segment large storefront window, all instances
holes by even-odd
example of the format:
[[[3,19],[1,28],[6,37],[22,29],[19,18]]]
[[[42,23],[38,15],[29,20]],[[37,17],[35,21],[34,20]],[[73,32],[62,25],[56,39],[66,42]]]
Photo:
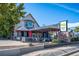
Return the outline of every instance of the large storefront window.
[[[17,34],[18,38],[20,35],[20,33],[18,31]]]
[[[21,32],[21,36],[24,37],[28,37],[29,36],[28,32],[22,31]]]
[[[44,38],[47,38],[48,36],[48,32],[44,32],[43,35]]]

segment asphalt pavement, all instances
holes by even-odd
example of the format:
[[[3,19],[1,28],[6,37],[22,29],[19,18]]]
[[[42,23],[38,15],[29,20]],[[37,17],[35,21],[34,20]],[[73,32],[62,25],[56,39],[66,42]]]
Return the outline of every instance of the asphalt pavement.
[[[79,49],[79,44],[75,44],[73,45],[69,45],[60,47],[47,49],[38,51],[35,51],[27,54],[21,55],[24,56],[61,56],[63,54],[71,52],[76,49]]]
[[[74,53],[68,56],[79,56],[79,52],[75,52],[77,53]]]

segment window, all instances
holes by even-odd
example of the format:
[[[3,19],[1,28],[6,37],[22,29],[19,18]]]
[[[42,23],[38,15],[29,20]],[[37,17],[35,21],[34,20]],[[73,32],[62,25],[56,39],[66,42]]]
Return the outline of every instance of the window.
[[[30,21],[28,22],[26,22],[26,27],[31,28],[33,27],[33,23]]]

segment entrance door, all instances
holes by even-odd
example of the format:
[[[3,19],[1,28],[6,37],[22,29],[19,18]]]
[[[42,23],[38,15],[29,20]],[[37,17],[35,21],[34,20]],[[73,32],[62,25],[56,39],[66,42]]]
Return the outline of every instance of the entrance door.
[[[24,31],[21,31],[21,35],[23,38],[24,34]]]

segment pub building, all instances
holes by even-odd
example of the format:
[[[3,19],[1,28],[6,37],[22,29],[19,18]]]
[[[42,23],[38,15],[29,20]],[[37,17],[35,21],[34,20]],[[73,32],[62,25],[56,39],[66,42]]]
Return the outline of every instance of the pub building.
[[[43,40],[44,40],[44,38],[48,40],[50,40],[53,36],[57,34],[57,32],[61,31],[59,29],[59,28],[58,24],[53,25],[43,26],[40,27],[36,20],[35,19],[32,15],[33,14],[28,14],[28,15],[24,17],[22,19],[21,18],[19,23],[15,25],[14,32],[14,38],[16,38],[16,40],[22,40],[24,37],[24,41],[29,41],[31,37],[32,40],[38,40],[36,41]]]

